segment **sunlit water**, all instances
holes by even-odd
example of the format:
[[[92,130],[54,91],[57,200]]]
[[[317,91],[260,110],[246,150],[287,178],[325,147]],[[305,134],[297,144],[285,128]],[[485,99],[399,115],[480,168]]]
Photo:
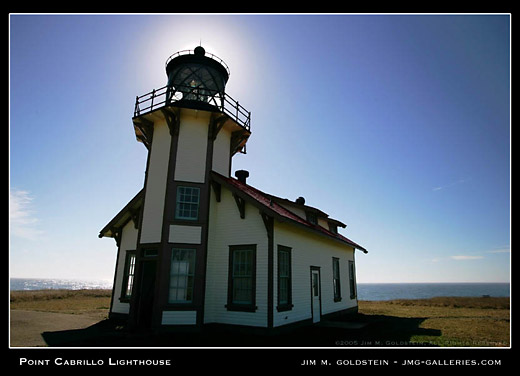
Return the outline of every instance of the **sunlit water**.
[[[360,283],[357,286],[358,300],[367,300],[371,301],[399,299],[423,299],[442,296],[471,297],[480,297],[484,296],[499,297],[510,297],[510,283],[387,283],[364,284]]]
[[[481,297],[483,296],[500,297],[510,297],[510,283],[373,283],[359,283],[357,286],[358,300],[367,300],[371,301],[399,299],[420,299],[443,296]],[[113,281],[105,280],[84,280],[62,279],[42,279],[10,278],[10,291],[21,290],[64,289],[76,290],[81,289],[112,289]]]
[[[10,291],[23,290],[31,290],[54,289],[67,289],[71,290],[88,289],[112,289],[112,281],[104,280],[85,280],[63,279],[40,279],[18,278],[10,278]]]

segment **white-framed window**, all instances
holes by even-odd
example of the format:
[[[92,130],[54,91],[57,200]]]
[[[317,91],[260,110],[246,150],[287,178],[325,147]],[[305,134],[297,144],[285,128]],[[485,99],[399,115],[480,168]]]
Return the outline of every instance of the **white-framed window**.
[[[199,205],[200,195],[200,187],[177,186],[176,207],[175,218],[185,220],[197,220],[198,218]]]

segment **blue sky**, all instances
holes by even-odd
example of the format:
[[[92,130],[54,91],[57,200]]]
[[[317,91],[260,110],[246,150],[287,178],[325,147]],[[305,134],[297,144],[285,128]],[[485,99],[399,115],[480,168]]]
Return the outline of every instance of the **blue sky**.
[[[147,149],[135,140],[131,119],[136,96],[166,85],[165,63],[174,52],[201,44],[226,62],[232,71],[226,91],[252,113],[252,133],[245,155],[235,155],[232,168],[250,170],[249,183],[263,191],[291,199],[304,196],[308,205],[317,207],[349,225],[341,233],[368,248],[369,254],[356,254],[358,282],[501,282],[510,280],[510,16],[495,15],[10,15],[10,116],[9,120],[10,252],[10,273],[12,277],[112,279],[117,248],[113,239],[98,239],[99,230],[143,187]]]

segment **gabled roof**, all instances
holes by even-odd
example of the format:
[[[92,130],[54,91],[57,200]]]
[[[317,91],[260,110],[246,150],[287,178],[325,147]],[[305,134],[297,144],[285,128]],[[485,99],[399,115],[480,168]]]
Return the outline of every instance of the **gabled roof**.
[[[227,177],[212,171],[211,176],[213,180],[228,187],[230,190],[257,207],[281,221],[289,222],[298,225],[304,229],[333,239],[349,245],[366,253],[368,252],[365,248],[338,233],[334,233],[320,226],[311,223],[277,203],[276,198],[236,179]]]
[[[106,237],[115,237],[115,232],[123,227],[128,221],[132,219],[136,220],[141,206],[143,202],[144,194],[144,189],[142,189],[130,201],[99,233],[99,238]]]

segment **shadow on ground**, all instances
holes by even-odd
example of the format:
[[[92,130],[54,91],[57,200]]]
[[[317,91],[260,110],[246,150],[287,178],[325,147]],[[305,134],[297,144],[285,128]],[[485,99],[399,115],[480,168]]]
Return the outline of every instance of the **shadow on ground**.
[[[350,347],[389,347],[412,346],[434,346],[428,343],[417,343],[411,342],[412,336],[441,336],[441,330],[419,328],[425,318],[407,318],[378,315],[367,315],[359,314],[338,318],[333,321],[325,320],[320,323],[294,329],[281,333],[267,335],[257,334],[250,334],[216,325],[210,325],[199,331],[187,331],[164,333],[154,333],[150,331],[130,331],[121,324],[111,320],[103,320],[96,324],[84,329],[49,332],[41,333],[48,346],[55,347]]]

